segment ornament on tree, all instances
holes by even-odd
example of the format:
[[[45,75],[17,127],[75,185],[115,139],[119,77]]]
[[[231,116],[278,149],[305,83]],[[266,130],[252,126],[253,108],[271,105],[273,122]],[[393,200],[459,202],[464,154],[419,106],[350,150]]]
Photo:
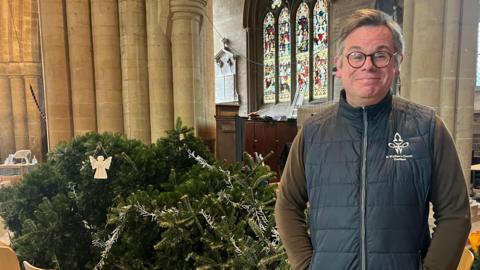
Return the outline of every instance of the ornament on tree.
[[[94,179],[108,179],[108,178],[106,170],[110,168],[112,157],[108,157],[106,160],[102,155],[99,155],[96,160],[93,156],[89,156],[90,161],[92,168],[96,170],[94,177]]]

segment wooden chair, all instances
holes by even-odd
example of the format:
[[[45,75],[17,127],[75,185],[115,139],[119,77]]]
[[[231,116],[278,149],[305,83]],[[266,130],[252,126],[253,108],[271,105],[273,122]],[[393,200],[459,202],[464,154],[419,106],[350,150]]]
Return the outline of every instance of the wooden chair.
[[[16,254],[10,247],[6,246],[0,246],[0,270],[20,270],[18,258],[17,258]]]
[[[474,256],[472,252],[469,249],[465,248],[464,250],[458,266],[457,269],[458,270],[470,270],[474,260]]]
[[[23,264],[25,268],[25,270],[46,270],[44,269],[33,266],[29,263],[27,261],[23,261]]]

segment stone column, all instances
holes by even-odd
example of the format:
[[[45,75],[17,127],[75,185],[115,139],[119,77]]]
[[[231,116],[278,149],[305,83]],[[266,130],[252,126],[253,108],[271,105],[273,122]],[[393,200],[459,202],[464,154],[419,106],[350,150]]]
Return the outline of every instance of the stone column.
[[[146,36],[145,5],[145,0],[119,0],[120,43],[121,49],[122,82],[123,100],[124,126],[126,137],[139,139],[146,143],[150,143],[150,119],[149,104],[148,81],[147,47]]]
[[[444,26],[443,45],[443,52],[441,56],[442,64],[441,68],[440,85],[439,114],[440,114],[448,129],[453,133],[455,133],[455,119],[456,93],[458,88],[457,81],[457,65],[459,49],[459,43],[458,41],[460,36],[459,29],[459,25],[461,13],[461,1],[446,1],[445,6]]]
[[[457,148],[460,154],[460,160],[464,169],[464,173],[468,187],[470,185],[470,168],[472,151],[473,133],[473,113],[476,72],[477,42],[479,14],[479,5],[478,1],[459,1],[461,4],[461,15],[458,23],[460,31],[458,56],[457,89],[455,129],[455,140]]]
[[[413,27],[407,26],[410,30],[406,32],[407,50],[406,58],[410,57],[410,62],[407,66],[407,76],[402,76],[402,94],[407,93],[406,97],[416,102],[434,107],[442,118],[454,138],[468,186],[470,182],[470,172],[472,141],[472,127],[475,72],[476,48],[478,20],[478,4],[471,1],[437,1],[431,0],[421,1],[405,0],[405,17],[404,22],[413,22]],[[406,71],[402,67],[402,73]]]
[[[167,36],[167,31],[169,11],[169,1],[165,0],[161,1],[157,0],[147,0],[146,5],[148,56],[149,97],[150,109],[151,131],[151,141],[154,142],[158,139],[165,136],[167,131],[173,129],[174,124],[173,113],[172,65],[170,41]]]
[[[26,99],[27,115],[27,119],[29,142],[29,147],[32,151],[32,153],[39,161],[42,160],[42,122],[44,121],[41,117],[32,95],[31,96],[30,89],[30,84],[39,103],[41,102],[40,97],[40,93],[41,85],[39,82],[41,81],[41,77],[37,76],[25,76],[25,91]]]
[[[7,6],[9,14],[9,25],[10,43],[8,43],[10,48],[10,62],[22,62],[23,48],[22,43],[23,45],[23,14],[22,5],[24,1],[7,1]]]
[[[6,1],[2,0],[1,2],[0,0],[0,25],[3,27],[0,27],[0,44],[2,44],[2,46],[0,46],[0,62],[9,62],[9,37],[9,31],[10,17],[8,1]]]
[[[216,132],[215,108],[215,93],[214,82],[215,80],[214,67],[211,60],[214,59],[214,53],[213,49],[214,45],[213,38],[213,29],[212,25],[213,21],[213,11],[212,0],[208,0],[205,10],[205,19],[201,25],[200,33],[201,35],[201,40],[200,44],[202,49],[201,67],[201,76],[203,83],[203,92],[196,95],[197,100],[196,107],[200,109],[194,113],[198,123],[197,125],[198,134],[210,148],[214,152]]]
[[[413,37],[414,9],[414,0],[404,0],[404,5],[403,24],[402,28],[404,37],[405,44],[403,61],[401,65],[401,70],[400,74],[401,84],[400,94],[404,97],[408,99],[410,98],[410,92],[411,70],[412,42]]]
[[[35,43],[34,37],[37,38],[37,32],[33,32],[39,29],[35,27],[37,23],[38,25],[38,20],[33,18],[34,14],[34,8],[37,8],[33,0],[24,0],[23,3],[22,15],[23,19],[22,28],[22,34],[23,38],[22,45],[22,57],[24,62],[32,62],[35,54],[34,48],[33,44]],[[36,11],[34,15],[39,15]]]
[[[440,79],[442,68],[444,22],[444,1],[428,0],[423,1],[415,1],[413,24],[411,60],[411,82],[410,99],[419,103],[433,107],[438,110],[440,97],[439,93],[440,85]]]
[[[39,14],[39,5],[38,0],[30,0],[32,1],[31,12],[31,45],[32,61],[41,64],[41,58],[40,37],[39,33],[40,29],[39,20],[40,15]],[[26,56],[26,60],[30,58],[28,58],[28,52],[31,50],[29,49],[24,50],[27,52]],[[42,70],[40,67],[38,75],[42,75]]]
[[[69,0],[65,1],[66,7],[66,14],[68,34],[68,40],[69,66],[72,97],[72,106],[74,134],[75,136],[83,134],[90,131],[96,131],[96,114],[94,82],[90,23],[89,0]]]
[[[119,27],[118,18],[118,5],[117,0],[91,0],[91,15],[93,46],[95,78],[96,108],[97,116],[97,128],[99,132],[124,132],[123,119],[122,88]]]
[[[46,104],[48,139],[48,148],[52,150],[59,141],[72,139],[73,133],[73,128],[70,90],[65,39],[64,18],[64,9],[62,0],[39,0],[40,9],[42,41],[44,76],[44,83]]]
[[[22,77],[18,76],[15,76],[10,78],[11,95],[12,99],[13,123],[14,129],[16,150],[25,149],[29,149],[28,136],[27,113],[26,101],[25,90],[25,85]]]
[[[174,112],[175,120],[179,117],[182,119],[184,125],[194,127],[198,133],[197,122],[195,116],[198,109],[196,103],[199,94],[203,92],[203,79],[201,76],[201,50],[200,27],[204,13],[204,9],[207,3],[207,0],[171,0],[172,24],[171,40],[172,44],[173,82]]]
[[[2,105],[0,108],[0,162],[4,163],[3,161],[9,153],[15,153],[15,143],[13,121],[12,100],[9,81],[8,77],[4,76],[0,76],[0,98]]]

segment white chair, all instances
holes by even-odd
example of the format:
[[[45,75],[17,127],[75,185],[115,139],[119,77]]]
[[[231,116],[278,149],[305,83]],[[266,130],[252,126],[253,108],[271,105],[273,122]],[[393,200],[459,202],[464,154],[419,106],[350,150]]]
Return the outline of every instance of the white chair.
[[[31,157],[31,150],[19,150],[17,151],[16,151],[13,158],[22,160],[22,164],[23,162],[24,161],[27,165],[30,161]]]
[[[45,269],[39,268],[31,265],[31,264],[26,261],[23,261],[23,264],[25,268],[25,270],[47,270]]]

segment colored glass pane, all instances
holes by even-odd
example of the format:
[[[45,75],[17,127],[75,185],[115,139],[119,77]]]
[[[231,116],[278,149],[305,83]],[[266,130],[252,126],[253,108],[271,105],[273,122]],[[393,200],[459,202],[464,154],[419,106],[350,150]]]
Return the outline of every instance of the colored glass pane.
[[[296,64],[297,90],[299,93],[304,95],[304,99],[308,100],[309,96],[309,26],[308,11],[308,7],[306,3],[302,3],[299,7],[296,14]]]
[[[328,93],[328,54],[328,17],[327,0],[318,0],[315,5],[314,10],[314,25],[313,48],[314,76],[314,80],[313,99],[326,98]]]
[[[290,18],[288,9],[284,8],[281,12],[279,18],[279,78],[280,87],[279,94],[279,101],[281,102],[290,101],[291,85],[291,54],[290,31]]]
[[[275,103],[275,34],[274,17],[272,13],[268,13],[264,19],[263,28],[263,39],[264,71],[264,103]]]

